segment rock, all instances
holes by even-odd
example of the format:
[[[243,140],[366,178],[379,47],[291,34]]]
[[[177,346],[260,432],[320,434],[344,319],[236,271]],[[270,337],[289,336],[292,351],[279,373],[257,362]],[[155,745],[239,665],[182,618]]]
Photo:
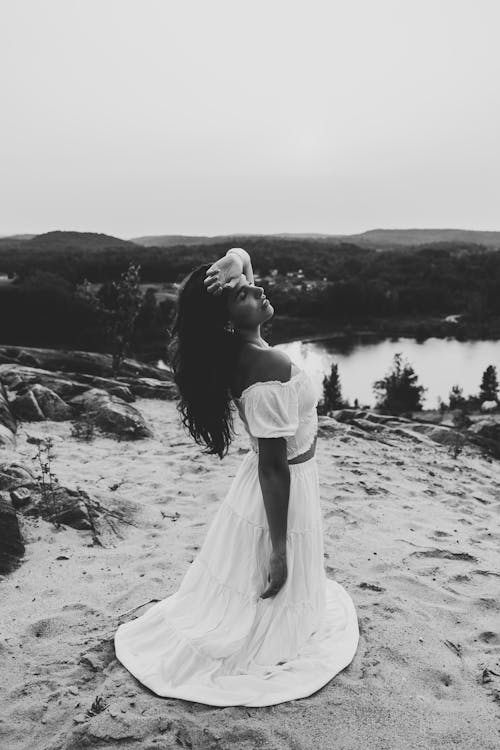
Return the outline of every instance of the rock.
[[[351,423],[368,432],[372,433],[376,433],[380,432],[384,430],[384,425],[375,422],[371,420],[359,418],[357,419],[352,419]]]
[[[31,490],[27,487],[19,487],[11,492],[10,496],[12,504],[16,509],[22,508],[30,503],[32,498],[32,494]]]
[[[494,418],[488,418],[484,419],[481,419],[473,423],[468,429],[469,432],[492,441],[500,442],[500,422],[495,420]]]
[[[15,436],[17,429],[16,421],[12,413],[8,399],[7,392],[2,383],[0,381],[0,446],[14,446],[15,442]]]
[[[319,415],[318,418],[318,436],[323,437],[328,437],[334,435],[336,435],[340,432],[344,432],[346,428],[343,427],[338,421],[331,417],[324,415]]]
[[[15,444],[15,436],[12,431],[5,426],[5,425],[0,423],[0,447],[5,446],[13,447]]]
[[[80,383],[87,385],[87,391],[91,388],[97,388],[105,391],[112,395],[118,396],[128,403],[132,402],[136,399],[128,385],[128,380],[123,381],[117,379],[107,378],[80,373],[67,373],[72,379]]]
[[[12,491],[22,487],[35,488],[39,486],[36,478],[32,471],[24,465],[12,462],[0,462],[0,490]]]
[[[88,506],[91,502],[89,495],[81,490],[73,490],[63,487],[55,487],[53,493],[39,494],[35,503],[25,511],[25,515],[39,515],[43,518],[53,523],[69,526],[78,530],[90,530],[94,527],[89,515]]]
[[[2,364],[0,367],[0,380],[9,391],[16,395],[22,395],[32,388],[37,383],[42,385],[56,393],[59,397],[65,401],[87,390],[88,386],[82,383],[76,382],[70,379],[63,373],[54,373],[43,369],[27,367],[15,364]]]
[[[335,410],[331,412],[331,416],[336,420],[340,422],[349,422],[353,419],[360,418],[365,418],[368,412],[354,409],[341,409],[339,410]]]
[[[71,419],[72,415],[72,410],[55,392],[40,384],[35,384],[31,391],[35,398],[45,418],[54,421],[63,421]]]
[[[40,367],[40,363],[38,359],[31,354],[25,351],[26,350],[21,350],[17,356],[17,361],[23,365],[30,367]]]
[[[172,400],[177,397],[177,385],[172,381],[161,381],[155,378],[148,378],[143,377],[127,381],[134,396],[145,398]]]
[[[13,412],[17,419],[25,421],[43,421],[45,417],[32,391],[30,389],[24,393],[15,397],[11,403],[12,412]]]
[[[95,424],[104,431],[126,438],[133,439],[151,437],[152,433],[139,411],[115,396],[111,396],[107,393],[99,389],[91,389],[85,393],[72,399],[70,403],[80,412],[92,412]]]
[[[433,441],[443,445],[452,445],[456,443],[457,438],[461,433],[451,428],[439,426],[433,426],[429,425],[427,430],[416,429],[424,427],[426,425],[414,425],[413,429],[419,432],[423,432]]]
[[[494,411],[498,408],[498,402],[495,400],[492,400],[488,401],[484,401],[480,406],[480,411],[484,413],[490,413]]]
[[[0,496],[0,573],[5,574],[11,572],[19,563],[20,558],[24,555],[25,549],[21,534],[15,509],[12,505],[7,493],[1,491]]]

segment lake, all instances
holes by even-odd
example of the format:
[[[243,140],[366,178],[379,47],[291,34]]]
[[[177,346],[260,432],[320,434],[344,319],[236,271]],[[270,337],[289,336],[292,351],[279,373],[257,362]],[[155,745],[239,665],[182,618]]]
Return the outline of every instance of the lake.
[[[274,348],[285,351],[295,363],[309,373],[320,394],[322,390],[322,380],[325,374],[329,374],[332,362],[337,363],[342,394],[352,404],[357,396],[360,405],[375,406],[375,395],[372,389],[373,382],[386,376],[392,368],[394,353],[402,352],[403,362],[408,361],[418,376],[417,384],[427,387],[423,400],[424,408],[430,409],[438,407],[438,396],[447,402],[452,385],[457,384],[463,388],[464,397],[479,392],[482,375],[488,365],[495,365],[500,379],[500,341],[487,340],[461,341],[451,338],[444,339],[430,338],[420,343],[411,338],[387,339],[375,342],[355,338],[347,340],[335,340],[311,342],[296,341],[278,345]]]

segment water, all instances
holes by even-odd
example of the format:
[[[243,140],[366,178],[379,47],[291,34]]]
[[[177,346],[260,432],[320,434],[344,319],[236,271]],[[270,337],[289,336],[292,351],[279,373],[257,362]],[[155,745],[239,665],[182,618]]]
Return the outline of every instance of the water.
[[[357,396],[360,406],[375,406],[375,394],[372,387],[374,381],[384,378],[393,367],[394,353],[402,352],[404,364],[407,360],[418,376],[417,384],[427,388],[422,400],[425,409],[438,408],[438,396],[448,403],[450,389],[455,384],[461,385],[465,396],[478,394],[483,372],[489,364],[495,365],[500,380],[500,341],[459,341],[452,338],[442,339],[430,338],[420,343],[411,338],[399,338],[367,343],[360,340],[308,342],[297,341],[279,345],[275,348],[285,351],[297,365],[308,372],[320,394],[324,375],[329,373],[333,362],[337,363],[342,394],[352,404]]]

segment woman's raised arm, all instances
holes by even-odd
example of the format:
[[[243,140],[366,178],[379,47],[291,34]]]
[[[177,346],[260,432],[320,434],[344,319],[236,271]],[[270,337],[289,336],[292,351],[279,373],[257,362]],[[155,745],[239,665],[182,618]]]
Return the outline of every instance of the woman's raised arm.
[[[250,255],[242,248],[232,248],[227,251],[226,255],[221,257],[208,268],[204,282],[209,292],[216,295],[221,294],[225,287],[235,286],[242,274],[244,274],[250,284],[254,284],[254,278]]]
[[[227,251],[226,255],[232,253],[236,254],[241,258],[243,265],[243,269],[242,271],[245,276],[250,284],[254,284],[254,277],[252,265],[251,260],[249,253],[242,248],[231,248]]]

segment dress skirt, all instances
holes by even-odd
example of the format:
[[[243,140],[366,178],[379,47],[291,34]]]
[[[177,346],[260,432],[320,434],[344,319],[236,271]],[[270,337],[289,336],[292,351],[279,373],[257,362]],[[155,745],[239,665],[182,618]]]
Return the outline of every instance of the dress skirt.
[[[190,565],[176,592],[154,605],[143,615],[120,626],[114,636],[117,659],[143,684],[162,697],[174,697],[215,706],[267,706],[307,696],[318,690],[352,661],[357,648],[359,633],[355,607],[349,595],[340,584],[326,577],[324,565],[322,517],[319,496],[319,482],[316,458],[290,466],[290,488],[287,536],[287,580],[277,595],[262,600],[261,595],[268,585],[268,565],[272,547],[259,479],[257,454],[251,449],[243,459],[227,494],[218,509],[197,556]]]

